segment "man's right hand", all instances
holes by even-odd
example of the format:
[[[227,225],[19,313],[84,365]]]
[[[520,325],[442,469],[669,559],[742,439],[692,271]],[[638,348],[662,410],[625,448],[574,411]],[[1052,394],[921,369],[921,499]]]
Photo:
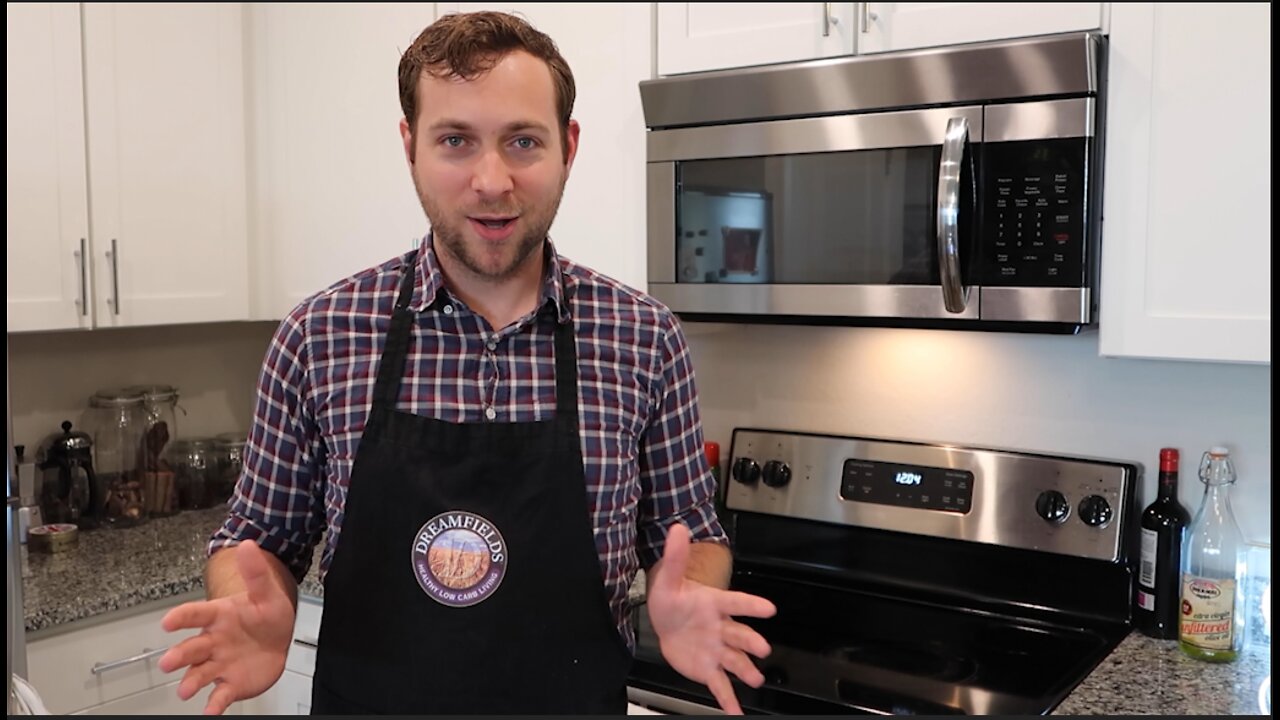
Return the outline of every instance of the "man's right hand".
[[[161,657],[157,666],[165,673],[189,667],[178,687],[178,697],[187,701],[209,683],[215,684],[205,709],[205,714],[222,714],[232,702],[257,696],[269,689],[283,673],[293,630],[295,611],[292,599],[275,576],[266,554],[253,541],[245,541],[234,548],[234,561],[246,589],[217,599],[185,603],[168,612],[161,621],[163,629],[170,632],[182,629],[199,628],[201,633],[177,644]]]

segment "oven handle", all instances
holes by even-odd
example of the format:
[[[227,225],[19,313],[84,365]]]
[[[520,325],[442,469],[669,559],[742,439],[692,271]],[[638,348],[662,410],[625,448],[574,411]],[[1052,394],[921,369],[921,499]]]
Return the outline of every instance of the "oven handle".
[[[937,200],[937,233],[939,266],[941,273],[941,285],[946,311],[953,313],[962,313],[966,309],[968,290],[961,285],[959,250],[959,211],[963,156],[969,139],[969,123],[967,117],[957,116],[949,119],[946,130],[939,164]]]

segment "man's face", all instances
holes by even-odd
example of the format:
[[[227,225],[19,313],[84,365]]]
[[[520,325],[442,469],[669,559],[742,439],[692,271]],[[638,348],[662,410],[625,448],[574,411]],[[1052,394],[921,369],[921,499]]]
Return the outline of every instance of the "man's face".
[[[489,71],[470,81],[421,74],[417,93],[418,115],[413,134],[403,119],[401,131],[415,186],[433,229],[437,252],[450,271],[460,268],[483,280],[504,280],[529,263],[540,263],[541,255],[533,257],[553,222],[576,150],[579,130],[576,121],[571,121],[567,134],[568,153],[564,152],[555,106],[555,93],[550,71],[544,62],[522,51],[510,52]]]

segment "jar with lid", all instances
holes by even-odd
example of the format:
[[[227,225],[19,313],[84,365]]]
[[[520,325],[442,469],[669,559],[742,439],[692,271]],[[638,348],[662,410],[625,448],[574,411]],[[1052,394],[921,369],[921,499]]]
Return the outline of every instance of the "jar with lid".
[[[239,432],[230,432],[216,436],[215,443],[217,479],[210,491],[210,501],[215,504],[224,503],[231,498],[243,467],[243,454],[247,433]]]
[[[174,484],[175,480],[173,470],[164,459],[163,454],[170,440],[178,436],[176,416],[178,393],[177,389],[170,385],[157,384],[132,386],[124,390],[142,394],[145,423],[142,435],[142,451],[139,458],[139,472],[146,493],[148,514],[155,516],[165,516],[175,514],[179,509]]]
[[[146,424],[143,394],[126,388],[117,388],[98,391],[89,400],[89,422],[93,443],[95,469],[105,493],[102,509],[102,517],[105,524],[113,527],[131,527],[145,522],[148,516],[146,494],[142,483],[140,458],[143,452],[143,432]]]
[[[216,482],[217,465],[215,459],[214,443],[211,438],[174,439],[165,451],[164,458],[173,471],[178,506],[179,510],[193,510],[211,507],[210,489]]]

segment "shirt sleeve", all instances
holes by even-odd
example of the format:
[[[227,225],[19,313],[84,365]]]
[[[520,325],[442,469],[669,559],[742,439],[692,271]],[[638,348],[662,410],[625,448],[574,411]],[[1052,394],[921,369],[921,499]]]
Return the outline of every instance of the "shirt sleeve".
[[[300,583],[305,575],[324,528],[323,483],[324,448],[308,395],[308,364],[305,326],[306,303],[295,309],[277,328],[267,352],[257,388],[253,423],[244,452],[243,469],[231,499],[228,517],[210,539],[207,554],[250,538],[280,559]]]
[[[637,552],[643,568],[650,568],[660,557],[668,528],[678,521],[690,529],[693,542],[713,542],[727,546],[729,541],[716,515],[714,503],[715,481],[706,460],[691,359],[681,327],[673,314],[666,312],[663,317],[664,331],[662,335],[661,362],[653,395],[654,415],[645,432],[639,454],[642,495],[639,505]]]

